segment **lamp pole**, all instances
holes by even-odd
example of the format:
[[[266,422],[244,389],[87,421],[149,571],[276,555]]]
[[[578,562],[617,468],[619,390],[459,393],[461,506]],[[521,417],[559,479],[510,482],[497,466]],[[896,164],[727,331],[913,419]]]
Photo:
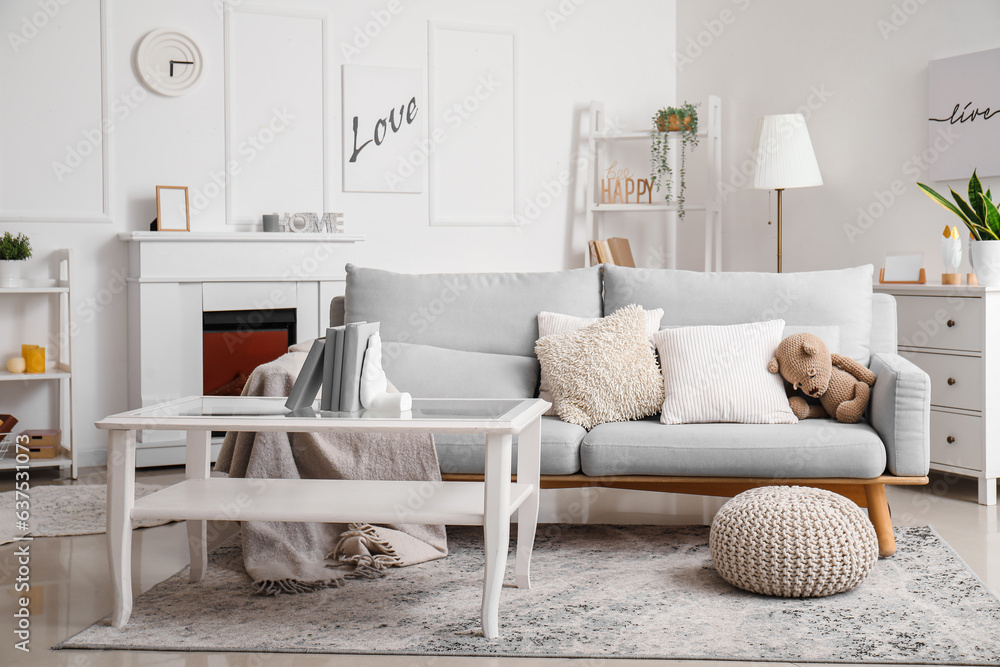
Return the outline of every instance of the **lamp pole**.
[[[782,272],[782,196],[783,188],[777,188],[777,270],[778,274]]]

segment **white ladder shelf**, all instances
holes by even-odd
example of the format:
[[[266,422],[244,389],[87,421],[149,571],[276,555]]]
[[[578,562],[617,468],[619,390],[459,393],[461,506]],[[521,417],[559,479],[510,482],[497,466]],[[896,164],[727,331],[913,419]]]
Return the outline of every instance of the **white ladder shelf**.
[[[625,212],[665,213],[665,268],[676,268],[678,208],[676,204],[656,203],[651,204],[633,203],[601,204],[600,189],[602,157],[608,152],[608,143],[622,141],[651,141],[650,131],[636,132],[612,132],[607,129],[603,102],[592,101],[589,108],[587,137],[588,141],[589,171],[586,183],[586,225],[591,240],[603,238],[602,230],[603,216],[608,213]],[[721,251],[722,222],[721,209],[721,107],[721,97],[709,96],[705,114],[700,114],[698,136],[704,140],[704,149],[707,154],[705,177],[707,181],[707,201],[684,205],[686,212],[704,213],[705,234],[704,271],[721,271],[722,260]],[[679,133],[671,133],[671,161],[675,176],[679,173],[677,168]]]

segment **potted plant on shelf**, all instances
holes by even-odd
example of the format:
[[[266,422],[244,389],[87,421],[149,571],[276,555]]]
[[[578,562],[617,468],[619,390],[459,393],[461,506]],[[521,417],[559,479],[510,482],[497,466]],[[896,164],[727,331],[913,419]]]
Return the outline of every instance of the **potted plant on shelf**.
[[[968,202],[950,188],[955,205],[923,183],[916,183],[929,197],[959,217],[970,231],[970,262],[980,284],[986,286],[1000,286],[1000,212],[992,198],[990,189],[984,192],[975,170],[968,184]]]
[[[28,237],[21,232],[16,236],[6,231],[0,239],[0,287],[10,288],[20,286],[20,262],[31,257],[32,251]]]
[[[684,207],[686,183],[686,153],[698,146],[698,121],[697,104],[685,103],[678,107],[668,107],[658,110],[652,118],[653,127],[651,132],[652,142],[650,155],[651,175],[650,180],[658,192],[664,188],[666,202],[670,203],[673,192],[673,172],[670,162],[670,132],[680,132],[681,144],[681,154],[677,195],[678,216],[682,221],[686,213]]]

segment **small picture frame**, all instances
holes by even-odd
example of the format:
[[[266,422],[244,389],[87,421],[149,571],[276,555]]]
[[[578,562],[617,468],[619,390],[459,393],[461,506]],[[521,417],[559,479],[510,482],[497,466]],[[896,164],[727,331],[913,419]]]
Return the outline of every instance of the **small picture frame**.
[[[157,186],[156,187],[157,211],[157,231],[190,231],[190,212],[188,194],[188,188],[184,186]]]
[[[879,282],[885,284],[926,284],[926,274],[923,265],[923,252],[914,253],[886,253],[883,267],[880,273]]]

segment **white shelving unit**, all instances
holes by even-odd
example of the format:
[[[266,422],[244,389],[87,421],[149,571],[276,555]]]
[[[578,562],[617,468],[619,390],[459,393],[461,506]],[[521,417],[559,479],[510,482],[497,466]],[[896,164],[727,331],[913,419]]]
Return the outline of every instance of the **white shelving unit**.
[[[657,203],[601,204],[601,171],[610,143],[626,141],[651,141],[650,131],[609,133],[605,119],[603,102],[592,101],[589,110],[588,140],[589,170],[586,186],[586,221],[591,240],[603,238],[602,227],[604,214],[626,212],[661,213],[665,223],[666,268],[676,268],[678,208],[676,204]],[[704,271],[721,271],[721,240],[722,230],[721,205],[721,98],[710,95],[705,111],[699,114],[699,136],[701,140],[698,151],[705,150],[707,157],[706,181],[708,202],[685,203],[685,212],[697,214],[704,219],[705,237]],[[680,133],[670,133],[672,166],[676,177],[678,172]],[[689,182],[695,176],[689,173]],[[653,192],[654,203],[657,193]],[[678,189],[675,182],[674,193]]]
[[[8,372],[5,367],[0,372],[0,383],[56,382],[59,398],[58,427],[61,431],[62,454],[51,459],[31,459],[29,467],[49,467],[70,468],[72,479],[78,478],[78,466],[74,439],[73,419],[74,409],[72,387],[71,352],[72,284],[71,261],[72,253],[71,249],[60,249],[55,254],[58,264],[58,279],[39,281],[22,280],[22,286],[15,288],[0,288],[0,298],[30,295],[57,296],[59,303],[59,324],[57,356],[54,361],[47,361],[46,372],[34,374],[22,373],[16,374]],[[13,446],[0,463],[0,470],[12,469],[17,465],[14,458],[15,453]],[[14,431],[24,424],[23,418]]]

